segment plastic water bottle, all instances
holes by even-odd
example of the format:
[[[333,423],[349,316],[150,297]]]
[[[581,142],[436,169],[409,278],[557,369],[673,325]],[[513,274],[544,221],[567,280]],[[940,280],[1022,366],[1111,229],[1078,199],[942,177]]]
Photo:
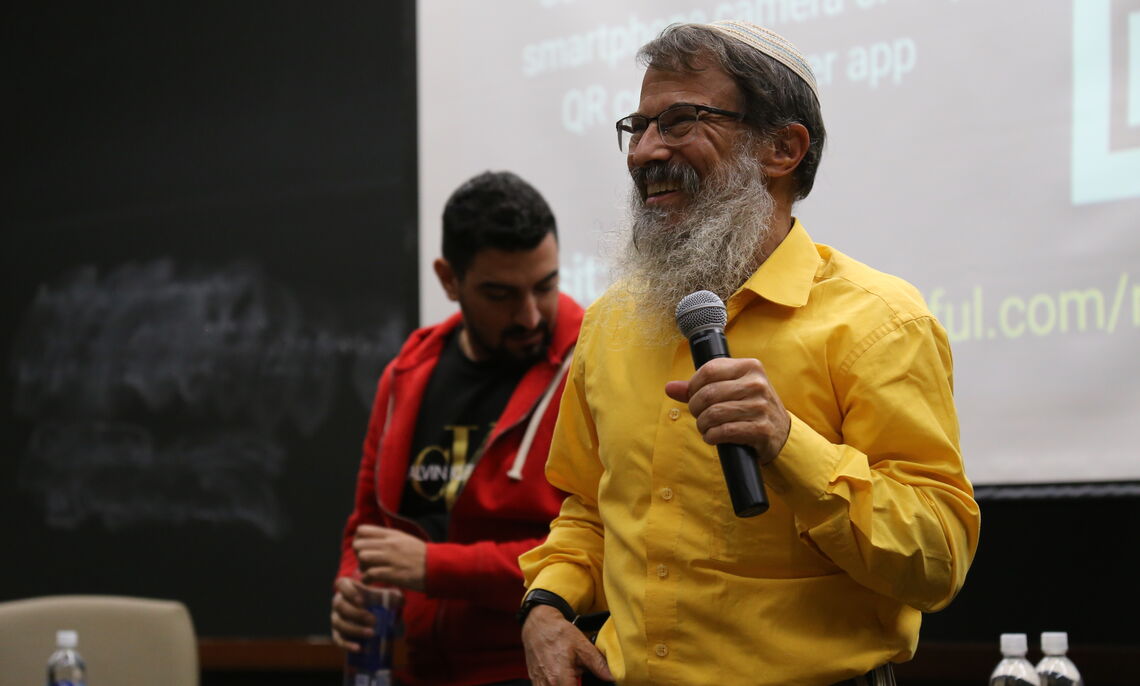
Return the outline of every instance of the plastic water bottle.
[[[77,632],[73,630],[59,630],[57,634],[57,648],[50,657],[47,664],[47,686],[86,686],[86,667],[83,659],[76,649],[77,643]]]
[[[1000,637],[1001,650],[1003,657],[992,673],[989,682],[990,686],[1040,686],[1040,681],[1035,667],[1026,659],[1027,647],[1027,635],[1023,633],[1003,633]]]
[[[397,633],[402,597],[391,594],[390,589],[376,589],[369,587],[362,587],[365,606],[374,616],[373,636],[360,642],[361,651],[347,654],[344,686],[392,686],[393,643]]]
[[[1066,632],[1042,632],[1041,637],[1041,647],[1045,657],[1037,664],[1036,669],[1040,678],[1041,686],[1083,686],[1083,681],[1075,665],[1067,656],[1068,640]]]

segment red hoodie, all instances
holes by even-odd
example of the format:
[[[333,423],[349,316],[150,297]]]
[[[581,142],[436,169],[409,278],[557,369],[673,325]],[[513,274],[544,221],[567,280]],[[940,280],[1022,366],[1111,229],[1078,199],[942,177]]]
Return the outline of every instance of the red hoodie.
[[[404,619],[408,664],[397,666],[397,678],[410,686],[484,684],[528,676],[516,616],[524,589],[517,556],[541,543],[565,495],[547,483],[544,469],[568,365],[582,317],[582,309],[570,297],[560,293],[557,318],[546,355],[526,371],[496,423],[483,454],[454,503],[449,520],[447,541],[427,543],[426,592],[405,591]],[[462,321],[458,312],[443,323],[414,331],[380,379],[363,448],[354,509],[345,527],[339,576],[354,576],[359,571],[351,540],[359,523],[372,523],[399,529],[427,539],[419,525],[398,515],[407,473],[413,436],[423,394],[448,336]]]

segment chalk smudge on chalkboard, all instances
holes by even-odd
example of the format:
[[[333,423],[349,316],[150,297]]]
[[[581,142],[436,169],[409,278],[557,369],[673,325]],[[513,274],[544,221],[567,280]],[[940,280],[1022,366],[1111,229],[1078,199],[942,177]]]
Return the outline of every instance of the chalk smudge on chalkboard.
[[[49,526],[70,530],[91,519],[113,532],[144,523],[181,524],[191,522],[244,522],[273,539],[282,535],[287,521],[271,485],[282,469],[283,450],[274,442],[253,434],[228,433],[177,440],[159,448],[146,428],[124,423],[89,422],[72,424],[45,423],[38,426],[29,445],[30,460],[24,462],[20,485],[43,496]]]
[[[328,307],[300,300],[251,263],[196,270],[167,260],[123,265],[102,276],[95,267],[84,267],[38,289],[16,338],[10,367],[15,378],[14,410],[34,424],[22,467],[21,485],[42,497],[48,524],[69,529],[90,518],[113,530],[146,522],[244,522],[273,538],[283,534],[287,525],[273,487],[287,457],[284,432],[310,436],[325,422],[344,387],[367,406],[383,363],[397,351],[404,329],[403,321],[378,322],[363,330],[361,322],[331,322]]]

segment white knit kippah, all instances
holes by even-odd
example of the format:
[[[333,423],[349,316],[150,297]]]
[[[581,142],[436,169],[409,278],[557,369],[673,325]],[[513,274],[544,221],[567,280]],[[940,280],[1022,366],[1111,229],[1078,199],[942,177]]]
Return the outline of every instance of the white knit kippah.
[[[775,32],[752,23],[733,20],[726,20],[703,25],[726,36],[740,41],[778,61],[790,69],[810,87],[818,103],[819,97],[816,80],[809,64],[806,59],[793,44]]]

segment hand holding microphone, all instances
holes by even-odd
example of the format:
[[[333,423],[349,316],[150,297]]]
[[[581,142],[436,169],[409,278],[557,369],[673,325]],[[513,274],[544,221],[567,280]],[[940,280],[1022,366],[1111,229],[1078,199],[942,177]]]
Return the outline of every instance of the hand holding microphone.
[[[761,446],[766,461],[773,459],[786,440],[790,427],[790,419],[771,386],[760,362],[752,359],[731,360],[724,332],[728,313],[719,297],[708,291],[697,291],[679,301],[676,311],[677,326],[688,339],[697,373],[689,382],[670,382],[665,389],[671,398],[688,404],[706,441],[716,444],[734,512],[741,517],[752,517],[769,509],[755,447]],[[726,436],[731,442],[718,442],[719,436]],[[718,361],[706,367],[706,363],[724,358],[723,362]]]

